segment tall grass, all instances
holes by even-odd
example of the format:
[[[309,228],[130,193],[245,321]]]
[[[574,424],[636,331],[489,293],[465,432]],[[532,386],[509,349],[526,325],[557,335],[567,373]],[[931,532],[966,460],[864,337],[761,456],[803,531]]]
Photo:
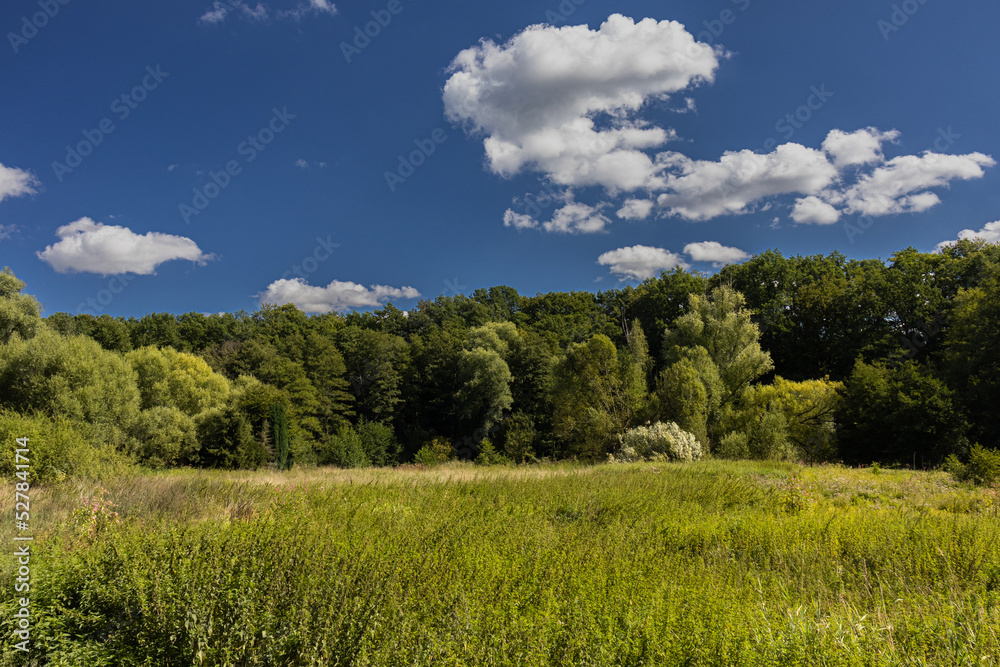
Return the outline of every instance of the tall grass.
[[[95,533],[73,525],[72,510],[93,488],[55,488],[40,495],[39,523],[51,528],[38,540],[33,592],[33,658],[48,665],[892,665],[998,665],[1000,641],[1000,515],[989,491],[958,486],[943,474],[710,461],[690,464],[487,468],[452,466],[423,470],[295,471],[287,474],[175,472],[104,484],[124,520]],[[8,603],[0,608],[0,631],[12,630]],[[23,664],[7,642],[1,665]],[[13,571],[7,566],[0,584],[13,591]]]

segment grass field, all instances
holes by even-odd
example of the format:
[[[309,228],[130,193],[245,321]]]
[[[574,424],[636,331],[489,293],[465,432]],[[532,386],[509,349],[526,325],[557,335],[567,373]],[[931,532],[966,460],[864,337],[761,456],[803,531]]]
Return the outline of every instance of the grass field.
[[[708,461],[699,463],[489,468],[455,465],[429,469],[228,473],[177,471],[105,482],[106,495],[94,483],[32,489],[32,650],[28,661],[6,640],[0,665],[105,665],[840,665],[1000,665],[1000,516],[995,490],[962,487],[944,473]],[[4,594],[0,624],[6,637],[14,629],[12,594]],[[14,592],[15,563],[7,557],[0,575],[2,590]],[[12,520],[0,527],[3,544],[14,545]],[[85,505],[95,495],[117,505]]]

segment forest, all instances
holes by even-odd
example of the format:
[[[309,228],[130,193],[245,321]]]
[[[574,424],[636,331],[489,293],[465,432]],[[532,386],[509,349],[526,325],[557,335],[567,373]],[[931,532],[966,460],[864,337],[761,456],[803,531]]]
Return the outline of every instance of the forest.
[[[345,468],[466,460],[486,463],[649,458],[640,435],[668,427],[688,437],[691,448],[673,458],[699,456],[931,468],[967,458],[972,450],[1000,448],[1000,245],[965,239],[931,254],[905,248],[887,259],[852,260],[840,254],[786,257],[772,250],[709,275],[677,268],[637,285],[597,292],[551,292],[526,297],[507,285],[423,301],[406,313],[391,305],[373,311],[308,316],[292,305],[262,305],[257,311],[215,315],[154,313],[138,318],[43,312],[43,306],[8,268],[0,276],[0,431],[5,439],[31,437],[35,481],[54,481],[133,467],[245,469],[329,465]],[[0,459],[5,473],[13,472],[13,454],[6,450]]]

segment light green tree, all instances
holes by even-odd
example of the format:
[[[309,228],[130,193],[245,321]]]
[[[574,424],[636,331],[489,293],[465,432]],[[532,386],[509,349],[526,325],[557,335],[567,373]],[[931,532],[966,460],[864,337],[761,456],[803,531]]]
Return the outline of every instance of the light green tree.
[[[230,399],[231,385],[226,377],[213,371],[205,360],[195,355],[177,351],[170,347],[158,348],[148,346],[127,353],[125,357],[135,370],[144,410],[156,407],[176,407],[191,418],[206,410],[223,406]]]
[[[8,342],[15,333],[21,338],[32,338],[42,324],[39,304],[35,297],[23,293],[26,284],[17,278],[9,268],[5,267],[0,273],[0,344]]]
[[[725,429],[735,423],[732,414],[739,410],[753,383],[774,368],[771,357],[760,345],[760,331],[752,321],[750,311],[744,308],[745,301],[741,294],[726,287],[718,287],[706,297],[691,294],[688,309],[664,335],[664,357],[667,367],[659,379],[658,400],[665,418],[678,422],[684,428],[707,440],[709,445],[717,444],[727,434]],[[701,425],[702,414],[705,422],[704,430]]]

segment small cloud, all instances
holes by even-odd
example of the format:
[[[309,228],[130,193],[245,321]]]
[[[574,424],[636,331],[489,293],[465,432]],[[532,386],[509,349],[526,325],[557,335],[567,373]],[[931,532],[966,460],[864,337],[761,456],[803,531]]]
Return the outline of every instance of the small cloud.
[[[172,164],[167,167],[168,172],[172,172],[181,166],[178,164]]]
[[[549,232],[572,233],[596,233],[605,231],[605,227],[610,224],[610,220],[596,208],[582,203],[571,202],[558,209],[550,221],[543,224],[544,229]]]
[[[31,172],[13,167],[8,167],[0,163],[0,201],[8,197],[18,197],[37,193],[36,188],[41,184]]]
[[[18,229],[16,225],[8,225],[0,224],[0,241],[6,240],[12,236]]]
[[[309,163],[305,160],[300,158],[296,161],[295,166],[304,169],[309,167]]]
[[[171,260],[184,259],[200,264],[212,259],[215,255],[203,253],[192,239],[156,232],[149,232],[144,235],[137,234],[125,227],[100,224],[86,217],[57,229],[56,234],[61,240],[35,254],[59,273],[85,272],[106,275],[132,273],[144,275],[154,274],[158,265]]]
[[[215,24],[223,22],[231,13],[235,12],[247,19],[253,21],[264,21],[270,16],[266,5],[259,3],[252,7],[242,0],[228,0],[224,2],[216,0],[212,5],[199,19],[199,23],[206,24]]]
[[[279,305],[293,304],[305,313],[316,313],[341,312],[354,308],[376,307],[384,305],[391,299],[411,299],[421,297],[420,293],[412,287],[395,288],[382,285],[372,285],[367,288],[362,285],[351,282],[334,281],[325,287],[308,285],[304,280],[296,278],[291,280],[281,279],[270,284],[264,293],[257,295],[261,304],[267,303]]]
[[[840,212],[831,205],[814,196],[809,196],[797,200],[791,215],[794,221],[799,224],[809,224],[826,225],[836,223],[840,217]]]
[[[689,255],[695,262],[711,262],[716,269],[728,264],[740,262],[749,258],[749,254],[738,248],[725,246],[715,241],[688,244],[684,247],[684,253]]]
[[[944,247],[955,244],[959,240],[969,240],[980,239],[990,243],[996,243],[1000,242],[1000,221],[996,221],[987,224],[979,231],[968,229],[960,231],[957,240],[949,241],[945,241],[938,244],[936,251],[940,252]]]
[[[882,132],[872,127],[849,133],[835,129],[830,132],[822,145],[823,150],[834,159],[834,165],[839,169],[849,166],[884,162],[884,158],[881,148],[884,141],[896,142],[900,134],[897,130]]]
[[[645,220],[650,214],[654,206],[654,202],[650,200],[640,199],[627,199],[621,209],[616,212],[619,218],[630,220]]]
[[[642,280],[654,277],[662,271],[671,269],[676,267],[689,268],[688,264],[678,255],[664,249],[640,245],[622,248],[604,253],[598,259],[599,265],[610,266],[611,272],[617,275]]]
[[[539,222],[527,214],[520,214],[508,208],[504,214],[503,222],[505,227],[513,227],[518,230],[525,229],[533,229],[539,226]]]

